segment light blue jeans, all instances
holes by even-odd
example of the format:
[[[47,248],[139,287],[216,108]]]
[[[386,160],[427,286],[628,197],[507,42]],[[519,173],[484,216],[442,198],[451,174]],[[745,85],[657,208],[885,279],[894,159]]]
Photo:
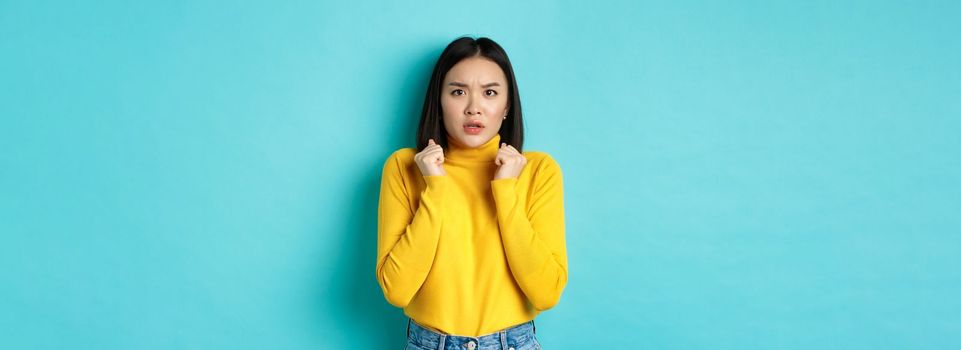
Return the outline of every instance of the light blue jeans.
[[[540,350],[541,346],[535,335],[536,330],[533,320],[526,322],[492,333],[476,337],[460,336],[435,332],[418,324],[408,317],[407,344],[406,350]]]

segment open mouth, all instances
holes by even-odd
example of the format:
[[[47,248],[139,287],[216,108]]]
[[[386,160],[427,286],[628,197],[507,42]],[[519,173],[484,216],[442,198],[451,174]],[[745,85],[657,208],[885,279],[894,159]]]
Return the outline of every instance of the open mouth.
[[[478,121],[470,121],[466,123],[465,123],[463,127],[468,134],[479,134],[485,126],[480,122]]]

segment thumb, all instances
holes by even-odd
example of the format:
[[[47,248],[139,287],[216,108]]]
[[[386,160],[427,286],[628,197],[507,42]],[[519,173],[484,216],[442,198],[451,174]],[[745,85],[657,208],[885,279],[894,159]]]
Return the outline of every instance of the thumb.
[[[428,145],[432,145],[434,144],[434,140],[433,139],[429,139],[428,144]]]

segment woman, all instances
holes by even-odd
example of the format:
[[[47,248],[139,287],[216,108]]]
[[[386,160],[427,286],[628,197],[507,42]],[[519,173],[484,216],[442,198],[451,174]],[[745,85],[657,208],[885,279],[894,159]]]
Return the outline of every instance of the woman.
[[[556,305],[568,280],[561,169],[548,153],[523,150],[523,125],[520,100],[512,67],[504,50],[491,39],[462,37],[450,42],[436,63],[428,87],[416,141],[417,148],[402,148],[392,153],[384,163],[379,202],[376,276],[388,303],[403,309],[408,318],[408,349],[434,349],[503,350],[540,349],[532,321],[539,313]]]

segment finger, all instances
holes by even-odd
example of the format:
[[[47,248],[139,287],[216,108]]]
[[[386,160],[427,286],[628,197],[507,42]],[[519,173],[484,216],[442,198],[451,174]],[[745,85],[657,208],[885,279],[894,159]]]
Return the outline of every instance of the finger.
[[[443,152],[439,149],[434,149],[428,151],[428,156],[433,160],[439,160],[437,159],[443,160],[444,156]]]
[[[427,149],[427,153],[428,152],[433,155],[443,156],[444,154],[443,149],[439,147],[441,146],[436,145],[432,146],[430,147],[432,148]]]
[[[503,161],[504,155],[500,152],[499,151],[495,158],[495,164],[499,166],[502,165],[503,165],[504,162]]]

